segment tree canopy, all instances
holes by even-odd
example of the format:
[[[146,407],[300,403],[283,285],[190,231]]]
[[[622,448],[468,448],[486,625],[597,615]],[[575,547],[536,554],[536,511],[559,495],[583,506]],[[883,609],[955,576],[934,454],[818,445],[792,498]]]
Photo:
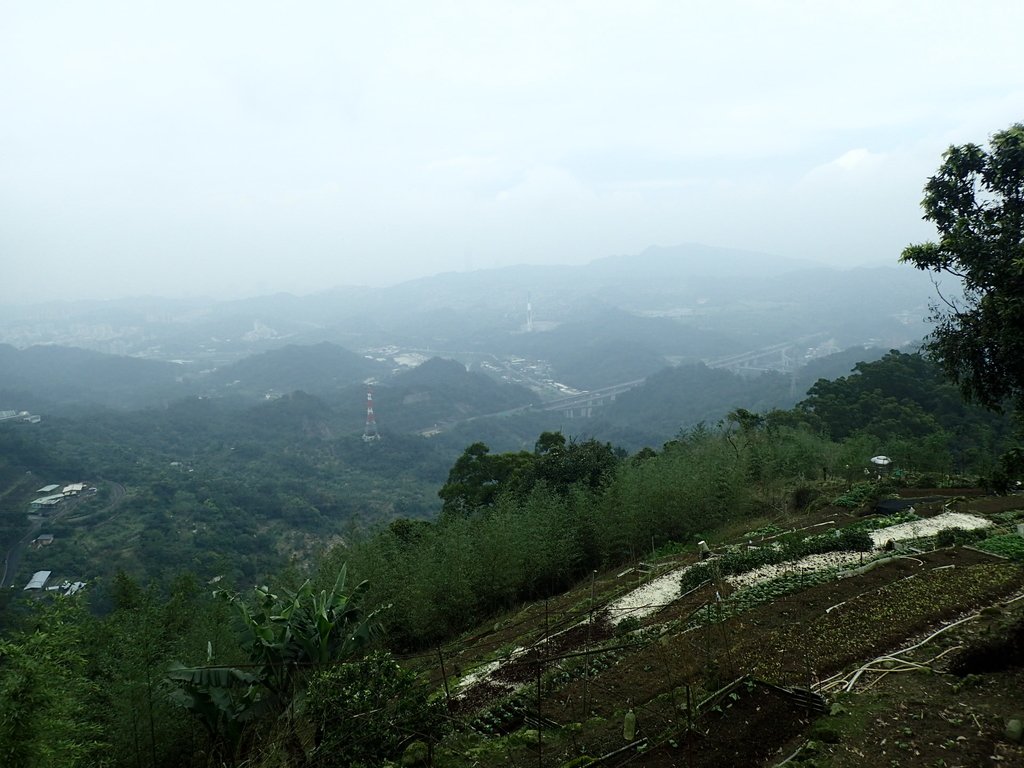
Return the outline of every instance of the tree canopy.
[[[935,326],[926,347],[948,376],[959,385],[964,396],[996,411],[1009,401],[1019,410],[1024,410],[1024,124],[1019,123],[992,135],[988,150],[972,143],[951,147],[944,153],[942,165],[926,184],[923,202],[924,218],[936,225],[939,241],[907,246],[900,259],[922,270],[952,275],[962,281],[963,298],[942,298],[943,303],[932,308]]]
[[[608,482],[621,458],[610,444],[591,438],[581,441],[567,440],[561,432],[543,432],[537,440],[533,454],[524,451],[492,454],[486,444],[479,442],[469,445],[451,468],[447,481],[437,493],[444,502],[442,518],[457,514],[468,514],[494,505],[503,493],[524,498],[539,482],[564,495],[578,484],[595,491]]]

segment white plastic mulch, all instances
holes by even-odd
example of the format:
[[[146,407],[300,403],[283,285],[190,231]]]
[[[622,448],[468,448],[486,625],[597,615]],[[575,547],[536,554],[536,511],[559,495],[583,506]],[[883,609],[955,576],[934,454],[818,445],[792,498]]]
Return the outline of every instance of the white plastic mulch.
[[[941,529],[952,528],[975,529],[992,526],[991,520],[964,513],[950,512],[945,512],[934,517],[909,522],[873,531],[870,533],[876,548],[882,546],[889,540],[897,541],[928,537],[936,535]]]
[[[943,529],[956,527],[967,529],[975,529],[993,525],[987,519],[964,513],[947,512],[930,518],[908,522],[869,532],[874,544],[874,552],[835,552],[812,555],[795,561],[765,566],[738,575],[726,577],[726,581],[737,588],[747,587],[791,573],[810,573],[822,570],[858,564],[878,557],[878,551],[889,541],[904,541],[933,536]]]
[[[609,617],[612,624],[617,626],[624,618],[631,617],[639,619],[654,613],[667,604],[681,597],[681,576],[692,566],[688,565],[665,574],[627,593],[608,605]]]
[[[744,588],[789,574],[807,574],[827,569],[857,564],[872,559],[878,555],[868,552],[839,551],[810,555],[798,560],[771,565],[767,565],[739,574],[726,577],[726,582],[737,588]]]
[[[993,525],[987,519],[964,513],[947,512],[930,518],[905,523],[869,532],[875,545],[872,552],[841,551],[811,555],[795,561],[761,567],[742,574],[727,577],[725,581],[737,588],[744,588],[792,573],[809,573],[859,564],[879,557],[881,548],[889,541],[904,541],[933,536],[945,528],[977,529]],[[682,596],[681,577],[693,565],[689,565],[671,571],[623,595],[607,606],[611,623],[616,626],[628,617],[642,618],[650,615]],[[492,661],[469,674],[457,684],[458,696],[474,684],[489,679],[502,662]],[[512,654],[513,658],[524,651],[518,647]],[[504,684],[512,691],[514,686]]]
[[[463,693],[470,687],[476,683],[486,679],[500,666],[500,661],[495,660],[485,664],[464,676],[455,686],[457,696]]]

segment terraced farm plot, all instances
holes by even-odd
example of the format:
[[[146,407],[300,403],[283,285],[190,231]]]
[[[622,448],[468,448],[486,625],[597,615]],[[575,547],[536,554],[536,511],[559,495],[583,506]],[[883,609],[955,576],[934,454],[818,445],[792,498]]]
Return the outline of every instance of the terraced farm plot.
[[[543,766],[588,765],[585,755],[609,765],[766,765],[778,763],[801,743],[819,715],[755,687],[732,690],[728,699],[708,698],[725,684],[748,677],[790,689],[815,687],[837,674],[847,676],[866,662],[897,650],[968,614],[1021,593],[1024,588],[1024,566],[965,546],[920,553],[832,552],[825,569],[797,569],[787,562],[755,579],[714,578],[695,589],[680,587],[679,578],[693,563],[693,555],[661,563],[662,573],[630,589],[623,572],[595,578],[592,594],[585,584],[557,599],[543,612],[533,604],[462,649],[467,659],[483,648],[494,649],[480,663],[496,660],[487,679],[469,688],[455,709],[478,733],[465,737],[480,765],[526,764]],[[948,512],[898,521],[873,535],[876,546],[885,540],[931,537],[940,529],[990,527],[991,519]],[[623,731],[627,710],[637,717],[637,742],[625,745]],[[1017,546],[1010,535],[991,539],[1004,547]],[[593,604],[601,623],[587,627]],[[851,527],[871,532],[870,521],[857,521]],[[993,721],[986,725],[986,739],[993,733]],[[869,673],[860,684],[876,679]],[[715,706],[698,708],[702,700]],[[888,750],[894,760],[904,757]]]
[[[746,674],[787,686],[808,687],[849,664],[890,651],[922,631],[1019,590],[1024,586],[1024,568],[972,550],[959,548],[932,552],[915,558],[896,558],[856,577],[828,581],[724,620],[653,638],[634,651],[617,652],[609,664],[596,651],[589,674],[576,673],[567,683],[544,686],[539,715],[567,727],[583,722],[586,735],[579,738],[590,754],[604,754],[622,745],[621,720],[626,707],[631,707],[660,757],[646,754],[639,764],[668,765],[679,756],[680,732],[686,724],[687,685],[691,702],[700,699],[726,681]],[[759,752],[744,757],[740,750],[721,764],[758,765],[765,757]],[[761,739],[725,743],[722,750],[739,749],[738,744],[764,745]],[[577,747],[564,745],[563,759],[569,760]],[[793,733],[806,728],[810,720],[806,717]],[[708,609],[714,619],[716,607]]]

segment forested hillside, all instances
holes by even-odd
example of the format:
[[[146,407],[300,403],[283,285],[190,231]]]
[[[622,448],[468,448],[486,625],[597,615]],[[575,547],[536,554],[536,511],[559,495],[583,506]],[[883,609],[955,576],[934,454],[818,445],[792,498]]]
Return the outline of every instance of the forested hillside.
[[[448,698],[433,671],[447,660],[451,687],[507,663],[510,675],[522,650],[507,644],[552,622],[567,630],[557,646],[576,660],[588,649],[603,660],[588,675],[635,665],[633,695],[653,738],[661,699],[648,700],[639,666],[652,649],[647,619],[608,618],[623,573],[643,573],[691,561],[695,541],[706,540],[716,548],[738,536],[776,537],[793,527],[852,526],[840,536],[792,534],[772,559],[748,557],[720,561],[738,572],[785,557],[872,545],[851,514],[870,511],[870,500],[898,490],[891,481],[864,482],[861,473],[873,453],[893,452],[903,483],[951,468],[952,454],[932,456],[927,466],[913,466],[891,448],[914,443],[910,434],[887,438],[862,432],[834,441],[821,428],[831,417],[805,406],[758,415],[739,408],[718,427],[689,430],[662,447],[627,455],[608,444],[544,432],[530,451],[494,455],[482,443],[468,447],[450,469],[440,492],[444,509],[437,520],[403,518],[339,541],[318,559],[297,562],[272,577],[273,588],[230,590],[212,599],[186,571],[204,569],[203,561],[186,562],[180,541],[182,524],[245,542],[240,514],[262,527],[274,519],[260,493],[277,493],[282,522],[289,529],[313,511],[309,490],[276,477],[249,477],[255,495],[223,502],[223,495],[242,492],[224,475],[175,481],[168,474],[122,510],[122,525],[144,520],[142,555],[164,562],[162,582],[146,585],[121,572],[103,576],[76,597],[7,606],[7,640],[0,648],[4,667],[0,745],[20,764],[92,765],[101,755],[113,765],[182,765],[205,753],[233,765],[372,765],[422,748],[446,765],[462,765],[468,747],[489,766],[528,758],[535,742],[492,740],[527,707],[522,696],[504,701],[506,683],[473,688],[472,698]],[[949,605],[977,605],[1024,584],[1019,566],[962,565],[946,579]],[[704,698],[729,679],[748,651],[708,638],[718,671],[662,673],[659,684]],[[584,724],[575,704],[564,716],[545,706],[544,718],[579,723],[590,744],[610,752],[621,717],[603,686],[589,693],[594,719]],[[585,680],[579,666],[548,667],[543,678],[544,700]],[[545,723],[548,755],[596,754]],[[226,444],[224,459],[238,469],[251,463],[271,432],[249,444]],[[287,406],[315,420],[316,400],[298,397],[266,406]],[[973,579],[978,590],[965,597],[950,580],[960,573]],[[280,473],[296,469],[284,444],[275,452]],[[897,370],[916,363],[892,355],[873,365]],[[494,731],[474,719],[479,707],[493,707]],[[677,632],[688,627],[684,614],[654,632]],[[706,625],[735,633],[734,619],[720,617]],[[250,547],[274,547],[272,525]],[[791,677],[765,668],[760,676],[785,684]],[[691,675],[683,688],[664,675]],[[360,702],[364,696],[381,703],[369,712]],[[522,613],[521,606],[538,599],[541,609]],[[756,610],[730,601],[729,611]],[[159,517],[145,517],[147,508],[163,509]],[[366,718],[353,730],[349,717]],[[832,384],[833,392],[858,382]],[[402,667],[389,654],[404,653]],[[913,612],[904,621],[927,621]]]
[[[73,410],[89,404],[120,408],[138,408],[179,398],[187,394],[189,390],[182,382],[183,367],[174,363],[104,354],[80,348],[52,346],[35,346],[19,349],[0,343],[0,394],[6,402],[19,403],[21,408],[35,411],[52,409]]]
[[[24,512],[34,489],[51,482],[90,481],[101,493],[72,514],[58,516],[44,527],[57,538],[50,548],[27,551],[16,576],[25,581],[34,569],[50,569],[70,579],[102,579],[121,569],[147,582],[187,569],[205,580],[220,575],[237,584],[253,583],[290,562],[305,562],[331,543],[398,518],[433,520],[443,506],[437,491],[467,444],[484,444],[492,456],[532,454],[538,433],[562,431],[574,446],[607,445],[615,456],[659,447],[703,422],[709,430],[737,409],[767,414],[768,423],[791,425],[853,445],[866,456],[888,452],[905,468],[931,474],[936,481],[949,472],[990,474],[1011,433],[1007,419],[964,404],[921,356],[892,353],[879,361],[859,365],[849,376],[814,384],[806,400],[791,412],[772,410],[780,402],[792,401],[792,378],[767,375],[751,379],[698,366],[682,366],[653,375],[643,387],[621,396],[605,415],[561,429],[558,414],[526,411],[485,420],[478,415],[526,406],[533,398],[527,390],[497,383],[452,361],[433,360],[374,391],[383,440],[366,445],[361,438],[366,389],[359,385],[339,391],[348,394],[337,406],[302,391],[256,404],[242,396],[180,399],[164,408],[129,412],[85,411],[76,416],[46,418],[41,424],[0,424],[2,471],[16,483],[3,496],[1,543],[10,548],[25,528]],[[408,433],[440,424],[446,429],[430,438]],[[115,488],[124,488],[114,508],[106,506]],[[820,472],[807,466],[809,478]]]
[[[332,540],[358,527],[399,514],[420,517],[432,515],[437,507],[436,491],[449,463],[422,438],[395,434],[369,447],[361,439],[361,425],[343,424],[326,404],[310,395],[297,393],[252,407],[237,401],[192,398],[162,409],[126,413],[100,412],[75,418],[53,418],[36,425],[3,425],[10,452],[4,458],[13,474],[31,473],[35,488],[50,482],[64,483],[85,479],[102,489],[119,485],[127,490],[114,509],[105,508],[104,496],[80,504],[73,514],[58,515],[45,528],[57,538],[50,548],[26,552],[22,573],[45,567],[71,579],[103,580],[121,569],[147,581],[159,581],[179,571],[193,571],[206,580],[219,574],[233,583],[253,583],[295,559],[305,561]],[[5,497],[4,520],[12,538],[18,534],[30,496],[23,489],[21,498]]]
[[[306,346],[291,345],[254,355],[215,370],[205,376],[198,377],[196,383],[215,392],[228,388],[261,398],[268,390],[283,393],[301,390],[318,395],[332,394],[353,384],[357,384],[369,378],[387,376],[390,372],[388,366],[333,344],[324,342]]]
[[[812,386],[798,408],[827,429],[833,439],[843,440],[856,435],[868,436],[889,446],[891,451],[909,464],[924,468],[944,466],[958,472],[991,471],[1000,455],[1013,441],[1012,421],[1005,415],[965,403],[956,387],[944,379],[938,367],[920,355],[891,352],[881,360],[857,363],[851,375],[832,380],[820,380]],[[939,465],[931,464],[938,457]]]
[[[593,644],[645,654],[645,621],[594,615],[594,600],[614,607],[621,573],[648,573],[689,560],[698,540],[714,543],[846,520],[904,484],[928,488],[974,484],[981,494],[999,475],[993,458],[1011,442],[1009,418],[964,405],[920,355],[892,352],[834,380],[820,379],[792,410],[759,407],[792,392],[793,379],[769,376],[749,379],[695,365],[667,370],[616,404],[626,424],[655,425],[657,416],[684,422],[729,397],[738,404],[713,423],[696,422],[663,443],[629,451],[597,436],[543,430],[526,446],[522,437],[535,413],[472,422],[470,415],[496,406],[516,408],[527,391],[496,383],[451,361],[433,360],[376,391],[396,423],[425,402],[442,418],[467,417],[467,422],[435,439],[386,430],[381,441],[363,442],[358,419],[303,391],[254,404],[249,397],[188,398],[159,409],[124,412],[101,411],[0,425],[3,532],[8,547],[22,534],[25,504],[42,483],[86,480],[98,490],[41,519],[54,543],[20,548],[20,574],[50,569],[54,583],[84,580],[87,588],[73,597],[23,601],[5,593],[1,746],[25,765],[92,765],[102,754],[112,765],[182,765],[203,752],[234,765],[375,764],[384,757],[397,760],[418,742],[458,766],[465,736],[447,735],[453,718],[467,728],[481,707],[499,707],[503,691],[460,680],[467,667],[513,664],[521,650],[515,617],[525,603],[561,605],[559,616],[576,616],[557,645],[572,658]],[[834,537],[793,538],[779,553],[723,562],[736,573],[789,556],[865,557],[836,549],[871,546],[856,525]],[[955,605],[972,606],[1012,589],[1024,577],[1013,567],[991,570],[966,570],[978,588]],[[495,451],[479,440],[458,452],[450,449],[460,429],[483,434],[487,424],[521,448]],[[429,661],[449,656],[451,683],[475,692],[468,699],[447,699]],[[355,732],[340,724],[360,710],[358,690],[385,703]],[[686,671],[693,695],[709,696],[726,671],[711,676]],[[1012,540],[996,528],[992,551],[1018,556]],[[490,730],[471,725],[473,749],[490,750]],[[607,751],[613,743],[597,721],[583,727]],[[579,680],[569,671],[543,683],[550,692]],[[893,458],[884,478],[869,459],[881,453]],[[990,522],[1011,524],[1013,504],[985,507],[1006,512]],[[558,755],[580,755],[583,748],[562,740]],[[522,757],[530,742],[497,742]],[[595,691],[594,711],[611,714]],[[501,646],[485,640],[491,633],[508,638]],[[769,681],[789,679],[761,669]]]

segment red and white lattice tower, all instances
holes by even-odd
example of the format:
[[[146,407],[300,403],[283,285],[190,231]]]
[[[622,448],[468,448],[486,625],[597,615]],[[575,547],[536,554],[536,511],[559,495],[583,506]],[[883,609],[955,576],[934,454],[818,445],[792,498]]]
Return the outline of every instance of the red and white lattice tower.
[[[364,431],[362,438],[365,442],[371,442],[381,439],[377,426],[374,413],[373,406],[372,389],[367,388],[367,402],[366,421]]]

